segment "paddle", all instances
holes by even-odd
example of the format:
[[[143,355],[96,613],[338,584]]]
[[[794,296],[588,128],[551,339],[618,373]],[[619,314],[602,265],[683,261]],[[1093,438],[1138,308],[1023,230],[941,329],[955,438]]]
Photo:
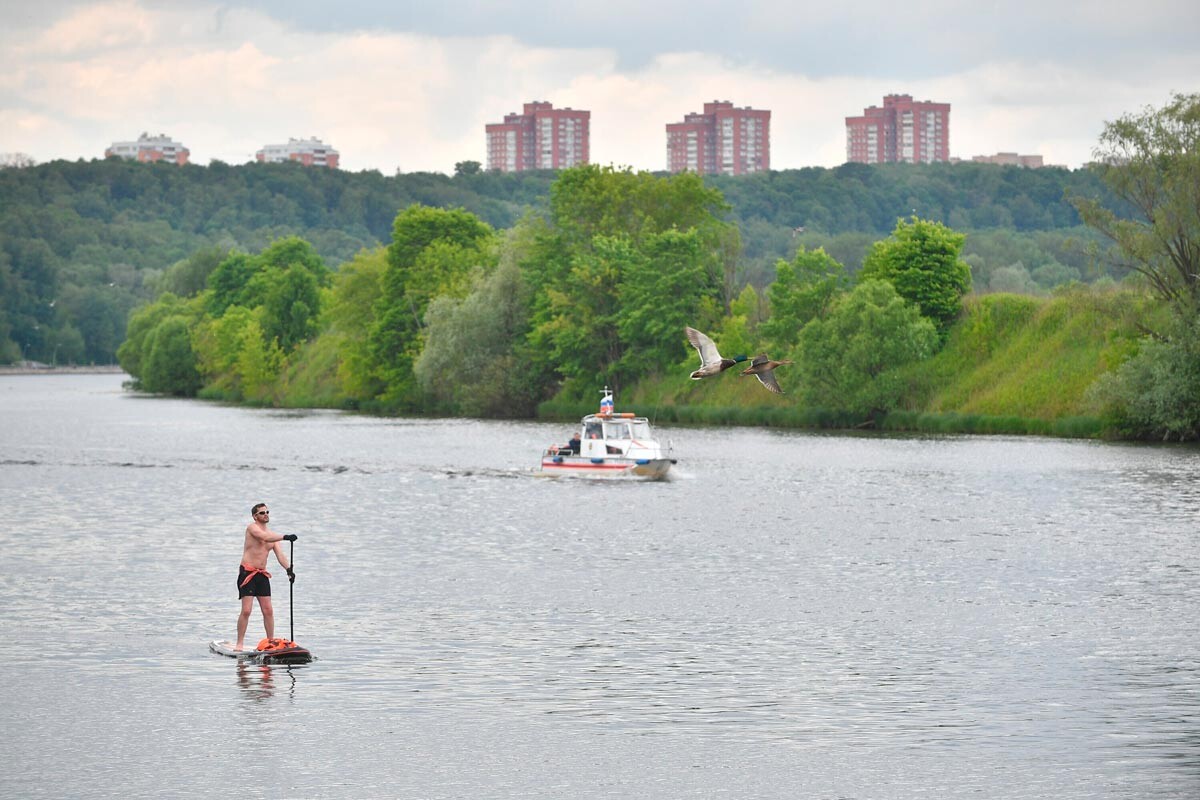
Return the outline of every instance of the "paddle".
[[[294,581],[289,580],[289,641],[294,642],[294,601],[293,597]],[[294,539],[289,542],[289,562],[292,570],[294,571]]]

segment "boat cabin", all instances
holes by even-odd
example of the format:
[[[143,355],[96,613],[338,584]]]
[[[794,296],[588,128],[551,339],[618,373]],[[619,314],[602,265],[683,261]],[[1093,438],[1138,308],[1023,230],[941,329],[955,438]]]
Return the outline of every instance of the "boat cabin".
[[[608,455],[625,455],[636,442],[651,440],[650,426],[647,419],[633,416],[630,412],[621,414],[589,415],[583,419],[583,428],[581,436],[580,455],[587,457],[604,457]]]

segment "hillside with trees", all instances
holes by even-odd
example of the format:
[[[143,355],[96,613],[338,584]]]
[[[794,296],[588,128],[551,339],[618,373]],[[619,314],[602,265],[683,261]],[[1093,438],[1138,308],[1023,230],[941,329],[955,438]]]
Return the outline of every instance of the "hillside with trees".
[[[1188,439],[1200,437],[1200,373],[1196,349],[1200,300],[1200,96],[1178,96],[1166,107],[1109,123],[1102,140],[1103,162],[1094,171],[1112,195],[1070,198],[1075,209],[1110,246],[1089,255],[1128,277],[1121,286],[1068,283],[1047,296],[977,292],[965,251],[970,234],[914,213],[872,243],[854,271],[821,247],[776,260],[773,278],[762,290],[738,280],[742,234],[721,191],[692,174],[665,176],[588,166],[562,171],[551,184],[547,203],[500,230],[468,210],[411,204],[394,218],[389,245],[362,250],[337,270],[329,270],[316,248],[297,236],[277,240],[257,253],[230,252],[209,269],[194,269],[195,291],[165,294],[133,313],[120,363],[148,391],[275,405],[325,405],[388,412],[522,417],[577,413],[605,383],[628,399],[678,421],[997,431]],[[688,381],[695,360],[681,332],[686,324],[709,332],[725,355],[769,353],[788,362],[782,397],[734,376]]]
[[[191,165],[147,164],[110,159],[85,162],[13,163],[0,170],[0,364],[26,359],[49,363],[113,363],[131,309],[168,291],[181,296],[200,290],[208,273],[228,252],[258,253],[278,239],[296,235],[307,241],[334,272],[364,249],[389,244],[395,215],[411,205],[465,210],[497,231],[510,230],[527,211],[547,212],[554,172],[503,174],[481,171],[477,162],[460,162],[455,175],[355,173],[303,168],[295,164]],[[740,243],[727,278],[727,295],[749,284],[761,292],[773,280],[776,261],[791,258],[798,248],[823,248],[855,275],[873,242],[890,232],[898,219],[916,216],[945,224],[967,235],[963,256],[972,271],[976,290],[1042,294],[1073,279],[1089,282],[1105,275],[1080,244],[1095,238],[1082,224],[1066,194],[1099,198],[1107,208],[1116,202],[1092,171],[1032,170],[981,164],[847,166],[832,169],[800,169],[739,178],[706,177],[704,185],[725,198],[720,218],[740,231]]]

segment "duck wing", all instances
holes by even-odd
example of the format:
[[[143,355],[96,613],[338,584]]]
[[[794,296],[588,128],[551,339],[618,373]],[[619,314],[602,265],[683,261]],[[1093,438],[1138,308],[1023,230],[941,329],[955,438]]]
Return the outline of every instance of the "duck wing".
[[[771,392],[778,394],[784,393],[778,384],[772,369],[765,369],[762,371],[754,374],[762,385]]]
[[[685,331],[689,341],[698,352],[701,362],[701,368],[709,367],[720,364],[723,360],[713,341],[705,334],[691,327],[685,327]]]

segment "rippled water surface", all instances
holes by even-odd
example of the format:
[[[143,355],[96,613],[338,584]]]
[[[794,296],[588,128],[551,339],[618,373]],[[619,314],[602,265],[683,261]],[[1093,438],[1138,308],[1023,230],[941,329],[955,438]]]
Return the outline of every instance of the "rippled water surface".
[[[121,390],[121,376],[0,376],[0,631],[7,644],[0,667],[0,797],[208,797],[235,788],[248,797],[622,798],[1123,798],[1200,796],[1200,552],[1196,532],[1200,469],[1197,449],[1018,438],[836,436],[754,430],[661,429],[680,459],[673,480],[653,485],[533,478],[541,447],[566,437],[568,425],[386,419],[327,412],[283,412],[143,397]],[[238,605],[234,582],[249,506],[270,502],[275,530],[295,533],[294,636],[320,659],[299,668],[247,666],[207,653],[208,640],[232,637]],[[289,632],[287,582],[274,580],[280,633]],[[257,611],[249,637],[262,635]]]

